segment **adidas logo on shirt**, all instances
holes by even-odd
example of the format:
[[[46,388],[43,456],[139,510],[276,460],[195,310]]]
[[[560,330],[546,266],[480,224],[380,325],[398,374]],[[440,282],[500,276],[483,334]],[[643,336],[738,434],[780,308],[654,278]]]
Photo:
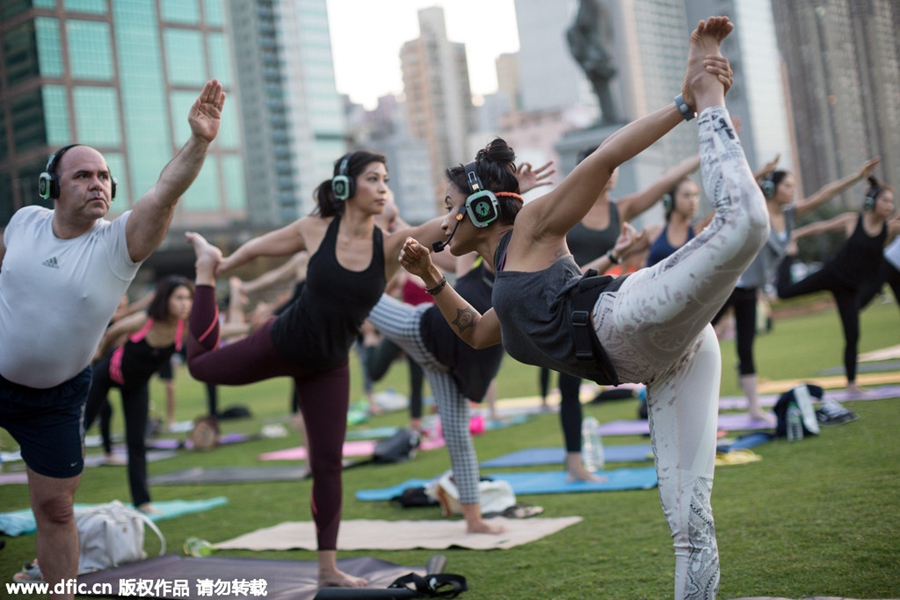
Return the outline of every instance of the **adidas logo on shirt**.
[[[52,257],[52,258],[46,260],[41,264],[44,266],[56,269],[60,269],[59,268],[58,262],[56,257]]]

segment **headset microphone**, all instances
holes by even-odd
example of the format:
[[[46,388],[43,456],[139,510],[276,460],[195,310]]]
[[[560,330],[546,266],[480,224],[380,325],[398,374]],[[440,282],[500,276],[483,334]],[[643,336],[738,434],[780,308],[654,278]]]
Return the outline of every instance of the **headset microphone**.
[[[449,244],[457,229],[462,220],[465,213],[465,207],[464,205],[456,216],[456,223],[454,227],[446,241],[438,241],[433,243],[432,248],[435,253],[439,253]]]

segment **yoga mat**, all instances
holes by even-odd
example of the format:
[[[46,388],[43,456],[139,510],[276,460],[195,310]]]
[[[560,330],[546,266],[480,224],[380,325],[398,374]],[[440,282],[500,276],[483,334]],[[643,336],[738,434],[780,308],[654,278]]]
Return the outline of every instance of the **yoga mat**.
[[[774,434],[763,432],[754,432],[740,437],[733,441],[729,442],[725,442],[721,441],[717,446],[717,452],[727,452],[733,449],[748,449],[770,441],[774,438]]]
[[[446,519],[434,521],[343,520],[341,525],[336,548],[341,551],[372,550],[444,549],[454,547],[480,550],[507,549],[537,540],[580,522],[582,517],[575,517],[514,519],[495,517],[489,521],[494,524],[501,524],[508,530],[504,533],[495,535],[466,533],[465,521],[458,519]],[[217,549],[278,550],[303,549],[316,550],[315,525],[311,522],[285,522],[275,526],[258,530],[214,545]]]
[[[898,345],[889,347],[861,354],[859,354],[858,358],[860,362],[867,362],[887,360],[896,359],[900,359],[900,345]]]
[[[155,462],[171,458],[177,456],[177,452],[168,450],[147,450],[146,457],[147,462]],[[85,467],[95,467],[105,465],[105,454],[93,454],[85,456],[84,463]],[[127,461],[127,451],[120,449],[114,447],[113,454],[124,461]],[[115,466],[128,466],[124,463],[121,465],[112,465]]]
[[[654,467],[633,469],[615,469],[596,473],[608,477],[608,482],[566,482],[566,471],[553,471],[502,473],[490,473],[490,479],[508,481],[516,495],[601,491],[618,491],[634,489],[651,489],[657,486],[657,477]],[[405,489],[412,487],[423,487],[434,480],[428,479],[411,479],[402,483],[382,489],[361,490],[356,493],[356,498],[361,501],[388,501],[400,496]]]
[[[893,360],[883,361],[857,364],[857,373],[881,373],[891,371],[897,371],[900,367],[900,361]],[[845,368],[842,366],[834,366],[821,371],[816,374],[820,376],[841,375],[845,373]]]
[[[203,500],[188,501],[178,500],[152,502],[153,506],[158,509],[161,513],[146,515],[154,522],[205,511],[227,504],[227,498],[221,496]],[[30,508],[0,514],[0,532],[10,536],[15,536],[34,533],[36,529],[35,519],[32,512]],[[75,503],[74,508],[76,515],[81,510],[92,508],[99,505],[95,504],[81,504]]]
[[[758,382],[758,393],[782,393],[804,383],[814,384],[826,389],[844,388],[847,382],[845,376],[832,376],[828,377],[816,377],[803,379]],[[861,386],[871,386],[900,383],[900,372],[893,372],[889,373],[864,373],[857,376],[856,383]]]
[[[649,435],[649,425],[647,420],[635,419],[637,420],[619,420],[601,424],[598,430],[602,436]],[[747,430],[770,429],[775,428],[768,421],[751,419],[747,413],[727,413],[719,415],[717,428],[727,430]]]
[[[120,589],[121,582],[145,580],[150,582],[184,580],[188,583],[176,594],[172,587],[166,590],[161,587],[154,597],[187,600],[209,600],[213,598],[264,598],[268,600],[313,600],[318,591],[317,582],[318,564],[312,561],[214,557],[196,558],[168,554],[163,556],[79,576],[77,582],[91,586],[97,583],[110,583],[114,594],[126,596],[136,596],[134,590]],[[411,572],[425,576],[425,567],[407,567],[369,557],[338,558],[337,567],[348,574],[368,579],[370,588],[387,588],[394,580]],[[209,585],[231,586],[235,580],[242,587],[255,579],[257,587],[235,593],[231,588],[227,594],[222,586],[218,592]],[[205,588],[197,587],[200,579],[209,581]]]
[[[16,473],[4,473],[0,474],[0,485],[13,484],[27,484],[27,473],[23,472]]]
[[[368,428],[347,431],[345,438],[348,440],[359,440],[382,439],[390,438],[398,431],[399,427],[385,426],[384,427]]]
[[[532,448],[519,451],[481,462],[480,466],[484,468],[502,468],[557,464],[564,464],[566,459],[565,449],[561,447],[554,448]],[[604,457],[606,462],[640,462],[652,459],[652,447],[648,444],[639,444],[635,445],[604,445]]]
[[[305,479],[309,474],[306,466],[288,466],[286,467],[237,467],[206,469],[202,467],[196,467],[184,470],[150,477],[148,482],[152,485],[182,485],[252,483]]]
[[[825,398],[841,402],[850,401],[877,400],[900,397],[900,385],[885,385],[868,389],[864,394],[852,394],[843,389],[826,391]],[[747,409],[747,399],[742,396],[728,396],[720,398],[719,410],[729,410],[733,409],[740,410]],[[773,407],[782,393],[789,391],[793,387],[785,387],[780,393],[764,394],[760,396],[760,405],[764,407]]]
[[[258,455],[257,459],[262,461],[283,460],[305,460],[307,455],[306,447],[301,446],[282,450],[265,453]],[[343,446],[343,456],[348,457],[369,456],[373,453],[376,443],[370,440],[363,441],[353,441],[345,442]]]

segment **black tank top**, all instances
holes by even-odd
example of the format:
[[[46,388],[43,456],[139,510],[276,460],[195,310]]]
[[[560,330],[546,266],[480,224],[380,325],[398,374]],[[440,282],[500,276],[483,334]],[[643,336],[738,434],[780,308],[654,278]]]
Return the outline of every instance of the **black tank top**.
[[[858,287],[864,282],[874,280],[877,276],[882,259],[888,229],[886,221],[877,236],[871,237],[867,234],[863,225],[863,215],[860,214],[856,227],[851,235],[833,258],[829,261],[827,266],[837,280],[852,287]]]
[[[489,386],[499,369],[504,353],[502,345],[497,345],[482,349],[474,349],[456,335],[448,324],[437,306],[433,305],[423,313],[420,323],[420,332],[426,348],[445,366],[449,367],[450,371],[463,395],[470,400],[479,402],[483,400]],[[479,265],[458,279],[454,287],[458,294],[468,302],[476,310],[482,314],[491,308],[491,297],[495,276],[482,261]]]
[[[364,271],[351,271],[341,266],[336,257],[336,241],[341,217],[335,217],[329,225],[319,248],[310,258],[305,282],[299,298],[290,304],[276,319],[271,330],[273,346],[284,358],[311,371],[322,371],[334,368],[344,363],[366,317],[380,298],[385,288],[384,256],[382,232],[377,226],[373,231],[372,261]]]
[[[569,231],[566,237],[566,242],[572,255],[579,266],[584,265],[600,257],[613,248],[621,232],[620,217],[617,205],[613,202],[609,202],[609,225],[603,230],[591,229],[579,222]]]

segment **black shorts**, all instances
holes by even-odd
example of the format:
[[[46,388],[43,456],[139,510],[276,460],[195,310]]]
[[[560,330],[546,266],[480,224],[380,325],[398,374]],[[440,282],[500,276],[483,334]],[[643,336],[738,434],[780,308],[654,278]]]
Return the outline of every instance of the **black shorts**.
[[[173,378],[173,368],[172,361],[171,359],[163,363],[157,371],[158,376],[165,381],[171,381]]]
[[[84,411],[92,374],[90,365],[73,378],[52,388],[38,389],[16,384],[0,376],[0,427],[5,428],[20,445],[22,458],[28,467],[40,475],[56,478],[70,478],[79,475],[83,471]]]

